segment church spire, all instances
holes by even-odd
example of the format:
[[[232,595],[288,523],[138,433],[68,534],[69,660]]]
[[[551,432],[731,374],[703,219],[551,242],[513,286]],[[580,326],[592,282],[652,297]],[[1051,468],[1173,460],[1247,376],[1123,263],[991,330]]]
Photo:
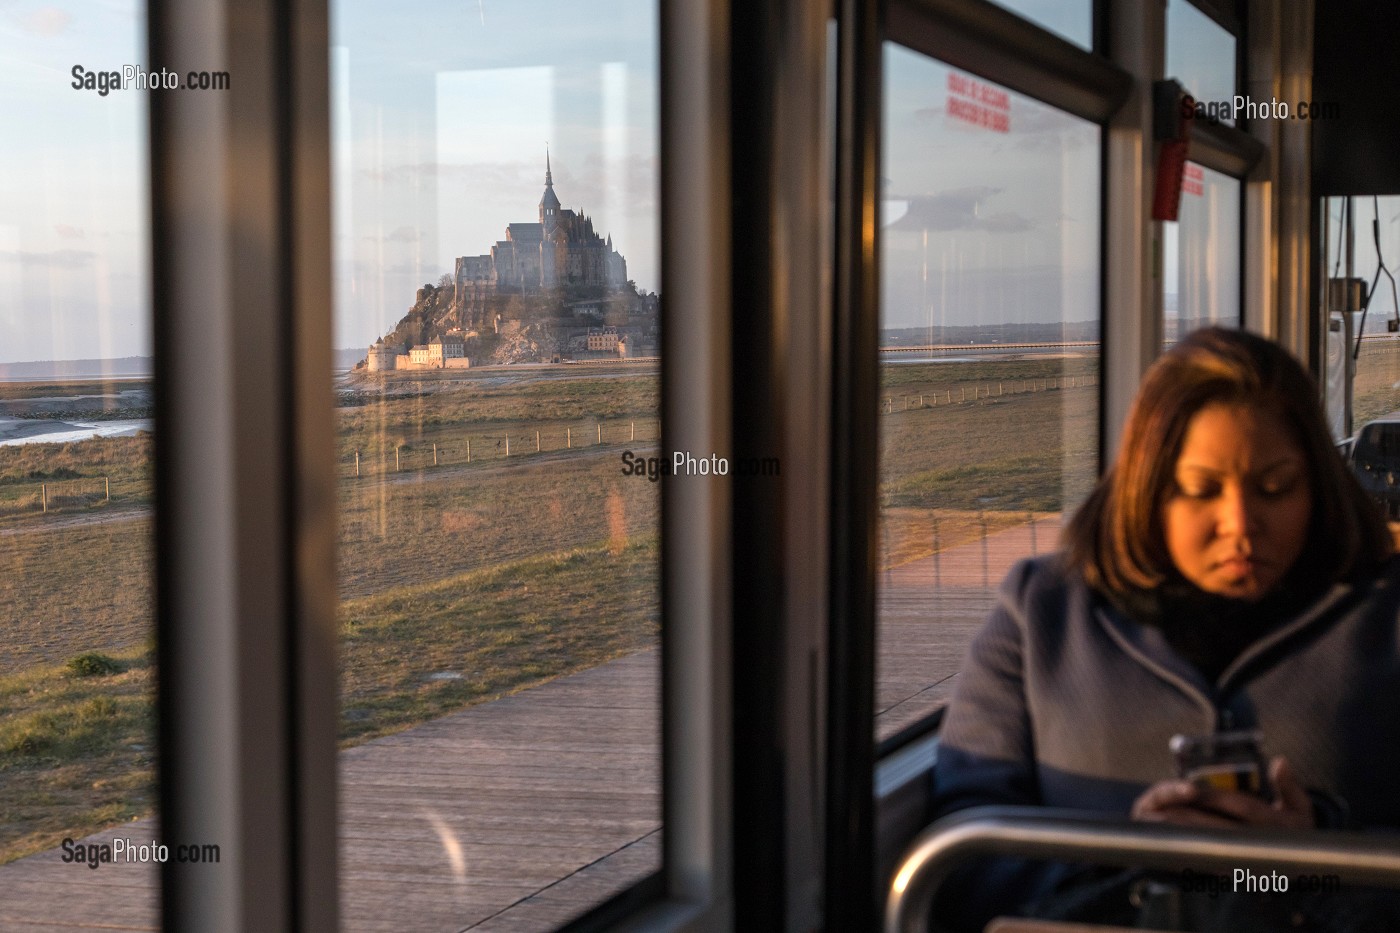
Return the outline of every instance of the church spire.
[[[539,218],[546,236],[553,230],[557,222],[557,211],[561,208],[561,203],[553,189],[549,152],[547,146],[545,189],[539,207]]]

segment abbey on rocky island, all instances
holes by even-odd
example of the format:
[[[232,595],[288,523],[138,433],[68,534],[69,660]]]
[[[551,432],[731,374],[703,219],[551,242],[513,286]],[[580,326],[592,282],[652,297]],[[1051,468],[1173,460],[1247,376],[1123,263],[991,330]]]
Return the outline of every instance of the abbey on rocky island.
[[[538,222],[508,223],[504,239],[495,242],[488,254],[456,258],[454,278],[455,304],[466,309],[493,295],[514,293],[526,294],[560,288],[585,287],[622,288],[627,281],[626,259],[614,249],[610,235],[605,239],[595,232],[591,218],[563,207],[553,189],[552,174],[547,153],[544,192],[538,207]]]

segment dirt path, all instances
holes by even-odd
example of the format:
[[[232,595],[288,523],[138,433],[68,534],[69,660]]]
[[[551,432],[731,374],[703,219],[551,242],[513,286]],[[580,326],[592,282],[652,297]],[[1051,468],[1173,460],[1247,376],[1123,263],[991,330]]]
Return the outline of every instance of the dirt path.
[[[112,509],[105,509],[99,512],[73,513],[60,514],[39,523],[21,524],[0,528],[0,537],[8,537],[31,534],[38,534],[78,527],[89,527],[136,520],[149,517],[154,510],[149,506],[130,506]]]

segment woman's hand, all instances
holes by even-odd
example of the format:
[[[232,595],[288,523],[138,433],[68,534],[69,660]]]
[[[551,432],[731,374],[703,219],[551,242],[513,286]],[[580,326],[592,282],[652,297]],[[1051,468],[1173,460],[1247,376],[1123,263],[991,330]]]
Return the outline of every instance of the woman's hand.
[[[1269,767],[1269,776],[1275,792],[1272,803],[1252,794],[1200,787],[1186,780],[1162,781],[1152,786],[1135,801],[1131,811],[1134,820],[1200,827],[1237,828],[1241,826],[1258,826],[1296,829],[1316,827],[1312,801],[1293,775],[1286,759],[1281,756],[1273,759]]]

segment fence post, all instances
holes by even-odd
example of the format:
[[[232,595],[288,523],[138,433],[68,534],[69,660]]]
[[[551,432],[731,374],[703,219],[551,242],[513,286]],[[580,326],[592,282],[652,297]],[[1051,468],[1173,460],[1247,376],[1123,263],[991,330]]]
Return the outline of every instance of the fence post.
[[[982,535],[981,539],[983,588],[990,586],[989,573],[989,557],[985,513],[980,507],[978,512]]]
[[[631,441],[635,441],[635,422],[634,420],[630,422],[631,433],[630,438]]]
[[[951,390],[947,390],[946,396],[946,402],[950,404],[951,402]]]
[[[602,443],[601,432],[601,420],[597,424],[597,443],[600,444]]]
[[[960,388],[960,401],[966,401],[965,387]]]
[[[998,396],[1001,396],[1003,393],[1003,383],[999,381],[998,386]]]
[[[539,453],[541,449],[540,438],[540,432],[538,429],[536,432],[536,452]]]
[[[467,463],[471,464],[471,449],[470,438],[469,435],[466,439],[466,449]]]
[[[47,513],[47,484],[44,482],[41,486],[41,504],[43,512]]]
[[[571,428],[566,428],[566,448],[571,449]]]
[[[360,453],[358,449],[355,449],[355,475],[357,478],[361,476],[360,465]]]
[[[934,570],[936,590],[941,588],[941,545],[938,515],[934,514],[933,520]]]
[[[109,477],[104,476],[105,496],[105,501],[110,502],[110,481]]]
[[[924,406],[924,397],[922,393],[918,397],[919,401],[918,402],[918,406],[921,410]]]
[[[433,446],[433,463],[435,467],[438,466],[438,454],[437,445],[434,441]]]
[[[396,461],[395,472],[400,472],[400,446],[396,444],[395,451],[395,459]]]
[[[505,457],[508,458],[510,454],[510,450],[509,435],[505,435]]]

